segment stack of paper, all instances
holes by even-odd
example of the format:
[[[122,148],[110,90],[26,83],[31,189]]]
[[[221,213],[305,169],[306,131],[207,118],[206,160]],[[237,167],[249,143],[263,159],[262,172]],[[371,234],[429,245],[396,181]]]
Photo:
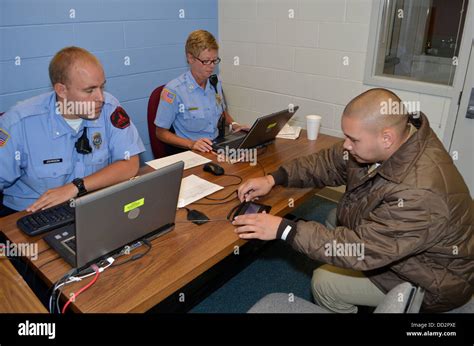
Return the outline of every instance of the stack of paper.
[[[178,201],[178,208],[181,208],[196,201],[220,190],[224,188],[219,185],[209,182],[207,180],[200,178],[195,175],[191,175],[182,179],[182,181]]]
[[[298,138],[300,134],[301,128],[300,126],[290,126],[287,124],[286,124],[279,133],[276,137],[278,138],[291,139],[296,139]]]
[[[186,151],[181,153],[154,160],[145,163],[150,166],[156,170],[180,161],[184,161],[184,168],[185,170],[196,166],[204,164],[212,160],[206,158],[191,151]]]

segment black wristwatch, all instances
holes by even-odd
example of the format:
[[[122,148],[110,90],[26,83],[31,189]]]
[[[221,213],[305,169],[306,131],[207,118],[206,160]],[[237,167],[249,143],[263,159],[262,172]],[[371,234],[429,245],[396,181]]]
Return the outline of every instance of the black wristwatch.
[[[86,189],[84,184],[84,180],[80,178],[77,178],[72,181],[72,183],[78,188],[78,192],[77,197],[83,196],[83,195],[87,194],[88,191]]]

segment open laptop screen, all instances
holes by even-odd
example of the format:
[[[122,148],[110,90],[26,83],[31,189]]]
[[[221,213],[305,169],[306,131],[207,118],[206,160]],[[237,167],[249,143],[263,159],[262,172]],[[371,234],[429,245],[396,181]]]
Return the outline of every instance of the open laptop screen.
[[[251,148],[265,144],[274,140],[284,126],[292,117],[299,108],[297,105],[292,109],[287,109],[258,118],[239,146],[239,148]]]
[[[181,161],[155,171],[86,195],[75,200],[75,225],[76,256],[74,266],[80,268],[110,254],[126,245],[144,237],[151,236],[155,233],[171,229],[174,225],[179,192],[183,173],[184,163]],[[62,230],[58,229],[44,239],[67,260],[58,246],[65,246],[53,236]]]

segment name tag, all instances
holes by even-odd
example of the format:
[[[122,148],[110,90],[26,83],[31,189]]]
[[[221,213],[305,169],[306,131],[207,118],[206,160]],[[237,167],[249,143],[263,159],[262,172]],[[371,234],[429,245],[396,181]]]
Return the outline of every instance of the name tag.
[[[61,158],[54,158],[56,159],[51,159],[43,160],[43,164],[46,164],[59,163],[63,162],[63,159]]]

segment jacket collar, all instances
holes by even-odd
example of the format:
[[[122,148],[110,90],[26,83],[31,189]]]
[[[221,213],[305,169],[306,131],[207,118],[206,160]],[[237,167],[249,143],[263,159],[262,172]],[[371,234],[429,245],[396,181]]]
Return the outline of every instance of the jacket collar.
[[[404,180],[410,169],[416,162],[424,150],[427,143],[427,139],[431,131],[428,119],[422,112],[418,114],[410,116],[409,122],[415,126],[418,130],[387,160],[383,162],[380,166],[371,173],[367,173],[368,165],[362,165],[351,159],[348,164],[348,170],[356,170],[348,175],[351,182],[347,181],[351,191],[361,185],[378,174],[388,180],[398,184]]]
[[[428,119],[422,112],[418,114],[410,116],[409,122],[415,126],[418,130],[387,160],[381,165],[378,174],[391,181],[398,184],[404,180],[410,169],[416,162],[423,152],[426,145],[428,136],[431,131]]]

